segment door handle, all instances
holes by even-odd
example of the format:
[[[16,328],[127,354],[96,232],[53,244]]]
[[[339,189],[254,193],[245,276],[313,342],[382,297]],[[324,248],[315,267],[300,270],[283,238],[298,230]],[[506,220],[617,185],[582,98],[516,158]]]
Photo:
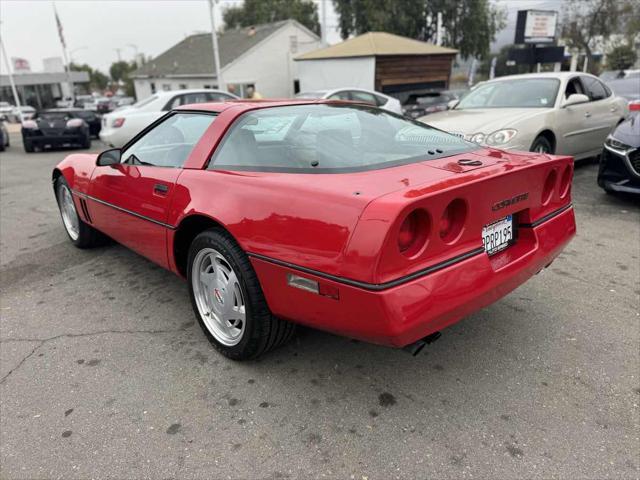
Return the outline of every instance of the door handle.
[[[591,113],[587,112],[583,115],[587,118],[591,117]]]
[[[611,112],[615,112],[617,111],[617,107],[613,106],[615,107],[611,107],[610,110]]]
[[[166,195],[168,192],[169,188],[166,184],[162,184],[158,183],[159,184],[155,184],[153,190],[155,194],[162,195]]]

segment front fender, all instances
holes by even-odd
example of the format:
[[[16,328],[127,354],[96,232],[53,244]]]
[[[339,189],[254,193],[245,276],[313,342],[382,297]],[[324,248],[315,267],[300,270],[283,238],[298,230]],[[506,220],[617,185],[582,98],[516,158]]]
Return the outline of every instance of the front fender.
[[[51,177],[54,182],[60,174],[64,177],[67,183],[71,189],[84,193],[88,193],[90,180],[94,169],[96,168],[96,164],[97,154],[73,154],[68,156],[55,167]]]

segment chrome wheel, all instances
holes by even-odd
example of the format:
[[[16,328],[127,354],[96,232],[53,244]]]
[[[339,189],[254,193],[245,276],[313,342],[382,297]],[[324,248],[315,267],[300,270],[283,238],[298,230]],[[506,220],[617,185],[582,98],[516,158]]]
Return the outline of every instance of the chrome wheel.
[[[76,241],[79,237],[79,220],[72,196],[70,189],[64,183],[60,183],[58,190],[58,201],[64,226],[67,232],[73,241]]]
[[[239,280],[230,264],[220,252],[211,248],[204,248],[198,252],[193,262],[191,278],[195,302],[199,313],[207,329],[217,341],[226,346],[233,346],[238,344],[242,339],[246,323],[246,313],[245,300]]]
[[[539,144],[535,150],[536,153],[542,153],[540,154],[547,153],[548,153],[546,146],[542,144]]]

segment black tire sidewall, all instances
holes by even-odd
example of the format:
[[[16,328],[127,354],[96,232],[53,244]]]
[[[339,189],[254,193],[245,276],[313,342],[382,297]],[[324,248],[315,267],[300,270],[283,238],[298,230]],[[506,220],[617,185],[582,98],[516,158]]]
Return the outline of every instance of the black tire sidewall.
[[[545,153],[552,154],[553,154],[553,150],[551,145],[548,139],[542,136],[538,136],[534,141],[529,151],[536,152],[536,147],[540,144],[546,145],[545,146],[547,150]]]
[[[256,298],[249,293],[260,286],[255,285],[248,289],[247,277],[252,275],[246,270],[251,267],[248,259],[230,235],[220,229],[211,229],[203,232],[194,239],[189,250],[187,269],[187,278],[190,298],[195,315],[201,327],[208,339],[216,349],[228,357],[237,360],[252,358],[261,351],[260,334],[260,323],[256,313],[261,310],[257,302],[264,302],[263,298]],[[241,341],[233,346],[228,346],[219,342],[207,328],[198,310],[193,288],[193,263],[198,252],[205,248],[213,248],[222,254],[232,267],[239,281],[245,301],[245,329]]]

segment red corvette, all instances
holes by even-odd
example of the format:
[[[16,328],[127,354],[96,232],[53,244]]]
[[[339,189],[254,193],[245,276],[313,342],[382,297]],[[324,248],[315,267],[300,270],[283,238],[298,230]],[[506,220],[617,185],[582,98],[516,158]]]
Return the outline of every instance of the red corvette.
[[[576,232],[571,200],[572,158],[529,153],[512,153],[478,146],[441,131],[370,106],[328,101],[263,101],[184,106],[165,115],[120,149],[107,150],[99,155],[79,154],[70,155],[53,170],[53,183],[63,222],[71,241],[80,248],[92,246],[104,234],[188,280],[191,301],[198,320],[211,343],[226,356],[236,359],[255,357],[288,340],[297,323],[385,345],[397,346],[422,345],[440,330],[507,294],[553,261]]]

